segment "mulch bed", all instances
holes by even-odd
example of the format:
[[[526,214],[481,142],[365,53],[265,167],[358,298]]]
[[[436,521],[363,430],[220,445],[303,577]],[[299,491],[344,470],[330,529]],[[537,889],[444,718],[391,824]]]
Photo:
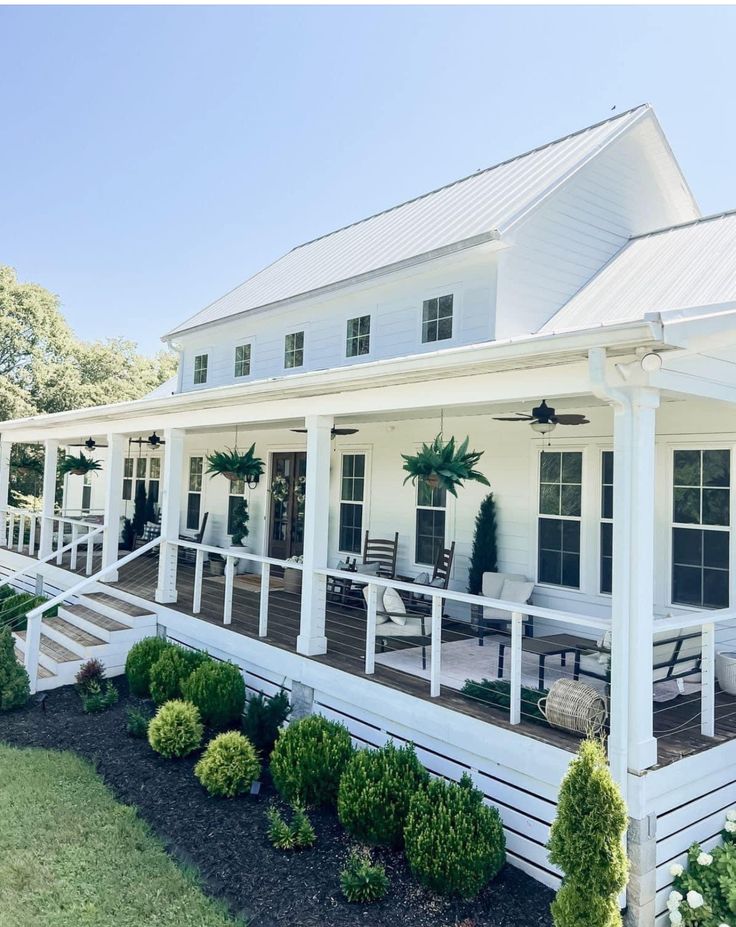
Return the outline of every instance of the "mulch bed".
[[[234,914],[244,917],[251,927],[352,927],[356,925],[383,927],[550,927],[550,891],[510,865],[472,902],[444,899],[418,886],[400,853],[377,849],[374,856],[384,864],[391,883],[386,899],[369,906],[346,903],[339,887],[339,874],[354,843],[330,811],[309,813],[319,838],[315,848],[290,854],[273,849],[266,836],[265,812],[275,793],[266,776],[259,801],[246,797],[230,800],[209,798],[192,774],[196,757],[175,761],[164,760],[145,743],[125,734],[125,708],[151,705],[127,695],[125,680],[117,680],[121,701],[101,715],[84,715],[74,688],[67,687],[47,693],[43,710],[35,697],[24,709],[0,716],[0,739],[12,745],[71,750],[91,761],[120,801],[135,807],[175,857],[200,871],[205,892],[225,900]]]

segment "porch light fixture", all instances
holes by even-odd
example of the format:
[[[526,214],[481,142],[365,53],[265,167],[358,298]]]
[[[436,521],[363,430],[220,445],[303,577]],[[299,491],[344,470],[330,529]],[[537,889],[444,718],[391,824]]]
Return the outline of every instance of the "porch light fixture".
[[[246,484],[249,489],[254,489],[258,486],[260,478],[258,474],[250,475],[246,480]]]
[[[556,423],[551,421],[533,421],[530,423],[532,430],[540,434],[547,434],[552,432],[556,427]]]

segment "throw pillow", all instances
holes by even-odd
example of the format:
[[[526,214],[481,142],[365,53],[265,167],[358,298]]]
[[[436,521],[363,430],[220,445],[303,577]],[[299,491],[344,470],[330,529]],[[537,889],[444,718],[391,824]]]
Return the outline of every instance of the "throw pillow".
[[[360,563],[356,565],[356,571],[360,573],[371,575],[377,575],[379,571],[380,565],[378,562],[370,562],[366,563]]]
[[[383,607],[390,620],[396,624],[402,626],[406,625],[406,608],[402,599],[397,590],[389,587],[385,589],[383,600]]]
[[[423,585],[429,585],[430,581],[430,576],[428,572],[422,572],[416,576],[413,581],[414,584]]]
[[[389,616],[378,608],[376,616],[376,624],[378,625],[386,623],[390,620]],[[364,586],[362,590],[362,594],[366,603],[366,608],[368,603],[368,586]],[[378,601],[380,604],[380,597]]]

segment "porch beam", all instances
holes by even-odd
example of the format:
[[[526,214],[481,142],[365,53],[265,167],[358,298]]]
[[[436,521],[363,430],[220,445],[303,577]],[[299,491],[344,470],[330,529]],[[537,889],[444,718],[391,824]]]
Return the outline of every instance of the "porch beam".
[[[43,442],[45,452],[42,491],[41,527],[39,549],[39,559],[42,559],[52,553],[55,501],[57,476],[59,441],[50,437]]]
[[[325,629],[326,593],[326,577],[315,573],[316,569],[327,568],[330,492],[331,432],[334,422],[333,416],[314,415],[305,417],[307,433],[303,571],[301,600],[300,631],[297,640],[297,652],[310,656],[326,653],[327,648]]]
[[[178,541],[180,525],[180,513],[183,479],[185,430],[165,427],[163,435],[165,446],[160,498],[161,514],[161,540],[157,588],[155,592],[155,601],[163,604],[176,602],[178,596],[176,584],[177,580]]]
[[[123,436],[118,434],[108,434],[106,441],[108,446],[106,462],[103,546],[102,555],[102,567],[109,567],[119,559],[120,522],[123,512],[123,502],[122,498],[125,448]],[[117,571],[111,571],[106,578],[106,582],[116,582],[118,578]]]

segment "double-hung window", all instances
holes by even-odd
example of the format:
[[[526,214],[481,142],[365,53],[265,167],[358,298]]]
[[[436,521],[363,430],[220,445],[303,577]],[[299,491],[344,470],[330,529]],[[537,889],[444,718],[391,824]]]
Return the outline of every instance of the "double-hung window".
[[[159,495],[161,471],[161,457],[151,457],[149,465],[148,498],[153,504],[157,504],[159,500]]]
[[[600,522],[600,574],[599,589],[601,593],[612,594],[613,535],[613,490],[614,452],[606,449],[601,456],[601,499]]]
[[[673,462],[672,586],[672,603],[705,608],[720,608],[729,606],[730,504],[730,451],[726,449],[711,450],[674,450]]]
[[[123,484],[122,499],[128,501],[132,500],[133,496],[133,483],[134,459],[129,457],[124,459]]]
[[[422,342],[427,343],[451,339],[453,332],[453,294],[427,299],[423,302],[422,325]]]
[[[189,469],[186,522],[186,529],[191,530],[198,531],[200,524],[201,500],[203,477],[203,457],[199,456],[189,458]]]
[[[339,518],[339,550],[346,553],[359,553],[362,548],[362,539],[364,519],[363,514],[364,508],[366,455],[361,453],[344,453],[342,457],[341,488]]]
[[[195,385],[205,384],[207,382],[208,370],[208,354],[201,354],[194,357],[193,381]]]
[[[284,368],[295,368],[303,366],[304,360],[304,331],[300,331],[294,333],[286,334],[285,339]]]
[[[140,457],[136,459],[136,474],[135,489],[137,493],[141,485],[145,490],[146,486],[147,466],[148,460],[144,457]]]
[[[90,473],[85,473],[83,479],[81,505],[81,512],[85,514],[90,513],[91,503],[92,485]]]
[[[582,491],[582,452],[559,452],[543,451],[540,460],[539,514],[538,523],[538,582],[575,588],[580,588],[580,554]]]
[[[347,320],[346,354],[347,357],[355,357],[369,354],[370,349],[370,327],[371,319],[370,315],[367,315]]]
[[[245,503],[245,481],[241,480],[229,481],[228,513],[227,524],[227,533],[230,535],[234,534],[238,528],[242,511]]]
[[[419,480],[417,484],[416,535],[415,562],[418,564],[434,566],[440,552],[445,546],[446,514],[446,491],[441,488],[433,488],[423,480]]]
[[[236,345],[235,352],[234,377],[239,378],[249,376],[251,372],[251,343],[246,344]]]

